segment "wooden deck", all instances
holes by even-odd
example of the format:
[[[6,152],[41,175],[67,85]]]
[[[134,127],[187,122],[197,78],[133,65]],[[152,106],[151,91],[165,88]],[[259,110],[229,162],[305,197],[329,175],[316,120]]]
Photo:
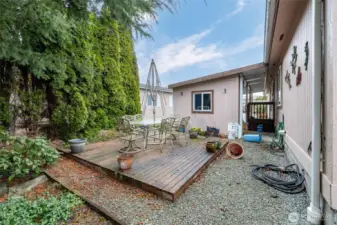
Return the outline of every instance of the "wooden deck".
[[[132,169],[125,171],[119,171],[116,157],[118,154],[118,150],[121,146],[121,143],[114,141],[100,143],[87,146],[86,151],[72,155],[68,150],[62,150],[67,156],[86,164],[101,169],[105,172],[114,176],[119,179],[153,193],[171,201],[176,200],[212,161],[220,154],[224,151],[228,141],[222,140],[221,150],[214,154],[206,152],[201,143],[195,143],[190,146],[174,146],[173,150],[169,145],[161,154],[157,146],[151,146],[149,149],[135,155]]]

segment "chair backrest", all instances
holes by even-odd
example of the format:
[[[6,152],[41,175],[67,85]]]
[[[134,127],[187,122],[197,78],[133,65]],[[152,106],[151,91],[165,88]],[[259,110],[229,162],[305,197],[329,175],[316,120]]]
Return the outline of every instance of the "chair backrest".
[[[125,115],[121,118],[128,120],[129,121],[134,121],[134,116],[132,115]]]
[[[165,133],[172,131],[172,127],[175,121],[175,118],[173,117],[167,117],[169,118],[162,119],[161,124],[161,132],[167,132]]]
[[[179,130],[181,128],[186,128],[190,119],[190,118],[188,115],[187,117],[183,117],[180,122],[179,126]]]
[[[133,130],[129,120],[126,119],[122,117],[118,118],[117,119],[117,130],[125,134],[130,134],[132,131]]]
[[[141,114],[138,114],[134,115],[134,119],[133,117],[134,121],[139,121],[143,120],[143,115]]]

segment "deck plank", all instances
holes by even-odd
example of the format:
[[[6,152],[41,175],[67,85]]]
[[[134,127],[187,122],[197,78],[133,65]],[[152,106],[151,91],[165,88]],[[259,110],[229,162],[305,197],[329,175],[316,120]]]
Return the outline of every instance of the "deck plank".
[[[186,152],[182,155],[179,155],[179,154],[173,157],[162,157],[161,162],[162,160],[162,165],[160,168],[156,168],[161,170],[157,171],[159,170],[153,170],[149,172],[146,174],[144,174],[143,179],[153,178],[161,174],[159,173],[163,173],[167,171],[171,171],[175,169],[179,168],[179,164],[182,165],[183,165],[187,162],[184,162],[192,159],[195,158],[197,153],[196,151],[184,150],[182,150]]]
[[[176,180],[178,180],[183,179],[180,177],[184,177],[189,169],[189,168],[195,166],[193,165],[198,165],[199,162],[205,160],[209,160],[210,156],[205,156],[205,155],[201,158],[194,158],[189,162],[185,164],[180,167],[178,167],[173,171],[164,175],[157,180],[155,179],[149,181],[149,184],[156,186],[159,188],[171,193],[174,193],[170,191],[171,184],[170,186],[170,184]]]
[[[135,170],[128,171],[129,174],[135,173],[139,176],[143,174],[148,174],[152,172],[158,167],[163,167],[166,165],[165,160],[168,158],[172,160],[176,157],[174,156],[178,154],[172,150],[171,152],[164,154],[159,155],[158,157],[150,161],[142,162],[144,163],[135,162]],[[187,152],[183,153],[182,153],[178,156],[183,157],[184,157],[189,153]]]
[[[171,177],[167,178],[169,182],[163,187],[160,187],[163,189],[173,193],[171,190],[171,188],[175,186],[179,181],[183,179],[191,173],[189,172],[195,169],[193,168],[200,168],[200,164],[202,164],[206,162],[212,158],[212,155],[204,154],[200,157],[199,157],[193,162],[185,165],[185,169],[178,172],[172,175]],[[190,177],[189,175],[188,179]]]

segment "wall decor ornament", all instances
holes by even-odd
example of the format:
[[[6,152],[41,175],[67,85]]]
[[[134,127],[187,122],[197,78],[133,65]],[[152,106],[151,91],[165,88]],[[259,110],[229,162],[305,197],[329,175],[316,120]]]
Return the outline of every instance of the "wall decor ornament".
[[[287,71],[289,70],[287,70],[285,78],[285,82],[288,84],[289,88],[290,90],[292,86],[291,83],[290,73]]]
[[[298,70],[296,80],[296,86],[299,86],[300,85],[302,80],[302,76],[301,67],[298,67]]]
[[[297,52],[297,46],[293,46],[293,51],[291,63],[292,71],[293,74],[296,74],[296,69],[297,55],[298,55]]]
[[[305,57],[306,55],[305,60],[305,64],[304,62],[305,69],[307,72],[308,66],[309,55],[309,51],[308,40],[305,45]]]

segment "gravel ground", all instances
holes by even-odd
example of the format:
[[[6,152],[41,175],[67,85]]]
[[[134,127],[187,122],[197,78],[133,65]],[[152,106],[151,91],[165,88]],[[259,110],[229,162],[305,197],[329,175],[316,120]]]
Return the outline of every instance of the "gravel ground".
[[[254,179],[251,175],[252,164],[263,164],[270,163],[280,165],[287,165],[283,153],[279,154],[272,153],[264,144],[242,143],[246,152],[243,158],[239,160],[228,159],[223,155],[210,165],[195,183],[191,185],[181,197],[174,203],[169,202],[136,188],[122,184],[104,175],[99,175],[90,169],[68,159],[63,159],[48,171],[74,187],[101,205],[106,209],[128,224],[154,224],[158,225],[189,224],[236,224],[240,225],[249,224],[267,225],[272,224],[306,224],[306,209],[309,204],[309,199],[306,192],[294,195],[290,195],[277,191],[260,181]],[[79,167],[78,172],[73,168],[69,170],[68,165],[72,167]]]

